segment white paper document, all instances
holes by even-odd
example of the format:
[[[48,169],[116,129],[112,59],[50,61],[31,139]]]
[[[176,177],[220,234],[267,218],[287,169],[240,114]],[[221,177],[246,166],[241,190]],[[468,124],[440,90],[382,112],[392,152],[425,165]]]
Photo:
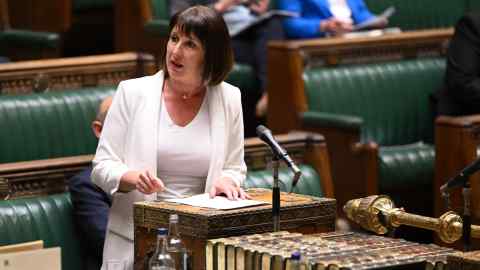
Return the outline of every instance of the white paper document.
[[[395,7],[392,6],[388,8],[381,14],[369,20],[362,23],[357,24],[353,26],[353,30],[356,31],[365,29],[369,27],[377,25],[379,22],[389,18],[390,17],[395,13]]]
[[[247,207],[265,204],[269,204],[267,202],[252,200],[230,200],[223,196],[217,196],[213,198],[210,198],[208,193],[196,195],[189,197],[185,198],[173,199],[168,199],[164,201],[179,203],[199,207],[210,208],[224,210],[239,208]]]

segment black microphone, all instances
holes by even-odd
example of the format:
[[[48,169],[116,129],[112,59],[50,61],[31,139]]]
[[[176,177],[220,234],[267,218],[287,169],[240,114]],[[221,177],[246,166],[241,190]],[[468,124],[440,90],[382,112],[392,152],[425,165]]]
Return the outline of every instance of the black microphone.
[[[479,170],[480,170],[480,158],[477,158],[477,159],[466,167],[458,174],[452,178],[448,180],[445,184],[440,187],[440,192],[443,194],[447,193],[447,190],[464,184],[468,179],[468,177]]]
[[[295,187],[301,175],[301,171],[300,170],[293,161],[288,154],[277,142],[274,138],[270,130],[263,125],[259,125],[256,129],[257,136],[263,141],[270,146],[275,156],[279,159],[283,160],[287,165],[294,173],[294,177],[292,183],[292,187]]]

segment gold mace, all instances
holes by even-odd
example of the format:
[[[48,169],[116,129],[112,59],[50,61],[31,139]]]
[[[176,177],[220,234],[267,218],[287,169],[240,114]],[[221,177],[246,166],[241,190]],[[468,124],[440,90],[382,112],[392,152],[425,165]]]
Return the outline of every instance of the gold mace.
[[[453,211],[448,211],[438,218],[433,218],[407,213],[401,208],[396,208],[393,202],[388,196],[382,195],[373,195],[364,198],[354,199],[347,202],[343,209],[349,219],[355,222],[365,229],[380,234],[386,234],[390,228],[398,227],[401,225],[405,225],[435,231],[441,240],[447,243],[452,243],[460,239],[462,235],[462,229],[463,223],[461,217]],[[480,238],[480,226],[471,225],[471,238]]]

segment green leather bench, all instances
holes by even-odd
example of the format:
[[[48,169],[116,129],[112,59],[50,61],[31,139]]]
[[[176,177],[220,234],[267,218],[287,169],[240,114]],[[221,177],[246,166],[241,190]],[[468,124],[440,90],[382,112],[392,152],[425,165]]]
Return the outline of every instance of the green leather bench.
[[[0,246],[19,243],[36,240],[44,240],[44,247],[61,247],[61,255],[62,269],[77,270],[84,270],[84,261],[79,240],[80,235],[75,232],[72,213],[72,204],[69,193],[61,193],[59,194],[11,200],[0,201]]]
[[[303,129],[314,131],[324,135],[329,148],[332,164],[335,193],[339,206],[344,205],[348,200],[373,194],[386,194],[392,196],[396,203],[414,213],[431,215],[433,196],[434,153],[433,138],[433,115],[430,105],[430,95],[442,85],[445,63],[444,58],[426,58],[422,59],[370,64],[346,66],[335,68],[312,68],[304,73],[305,97],[307,102],[306,111],[300,114]]]
[[[6,95],[0,96],[0,122],[2,127],[0,131],[0,140],[2,144],[2,151],[0,151],[0,163],[53,158],[95,153],[97,141],[91,131],[90,124],[95,117],[99,101],[114,93],[114,87],[98,87],[98,88],[75,90],[40,94],[18,95]]]
[[[97,141],[90,130],[90,123],[94,119],[99,102],[108,95],[113,95],[117,85],[99,86],[89,88],[87,87],[75,90],[62,90],[55,89],[56,92],[50,92],[37,94],[17,95],[0,95],[0,122],[2,126],[0,133],[0,140],[3,146],[0,155],[0,163],[42,159],[90,154],[94,153]],[[252,74],[251,68],[247,66],[236,65],[228,78],[229,82],[245,89],[252,89],[256,86],[254,81],[244,79]]]
[[[365,0],[365,2],[371,11],[376,14],[379,14],[389,7],[392,6],[396,8],[396,12],[389,20],[389,27],[398,27],[404,30],[415,30],[433,28],[453,27],[457,21],[463,14],[469,11],[474,10],[479,8],[478,4],[478,0],[419,0]]]

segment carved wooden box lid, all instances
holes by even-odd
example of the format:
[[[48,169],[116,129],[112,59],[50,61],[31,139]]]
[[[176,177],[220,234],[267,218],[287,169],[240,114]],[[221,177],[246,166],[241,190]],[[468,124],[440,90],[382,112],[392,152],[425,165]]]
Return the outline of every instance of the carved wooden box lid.
[[[247,190],[254,200],[266,201],[270,204],[230,210],[219,210],[189,206],[168,202],[139,202],[134,205],[134,219],[135,227],[142,227],[150,229],[161,227],[168,227],[169,214],[176,213],[180,216],[180,233],[184,236],[208,239],[212,238],[272,231],[273,227],[272,222],[271,190],[254,188]],[[306,224],[314,224],[334,228],[336,209],[336,200],[329,198],[321,198],[291,193],[281,192],[280,226],[282,230],[294,229]]]

